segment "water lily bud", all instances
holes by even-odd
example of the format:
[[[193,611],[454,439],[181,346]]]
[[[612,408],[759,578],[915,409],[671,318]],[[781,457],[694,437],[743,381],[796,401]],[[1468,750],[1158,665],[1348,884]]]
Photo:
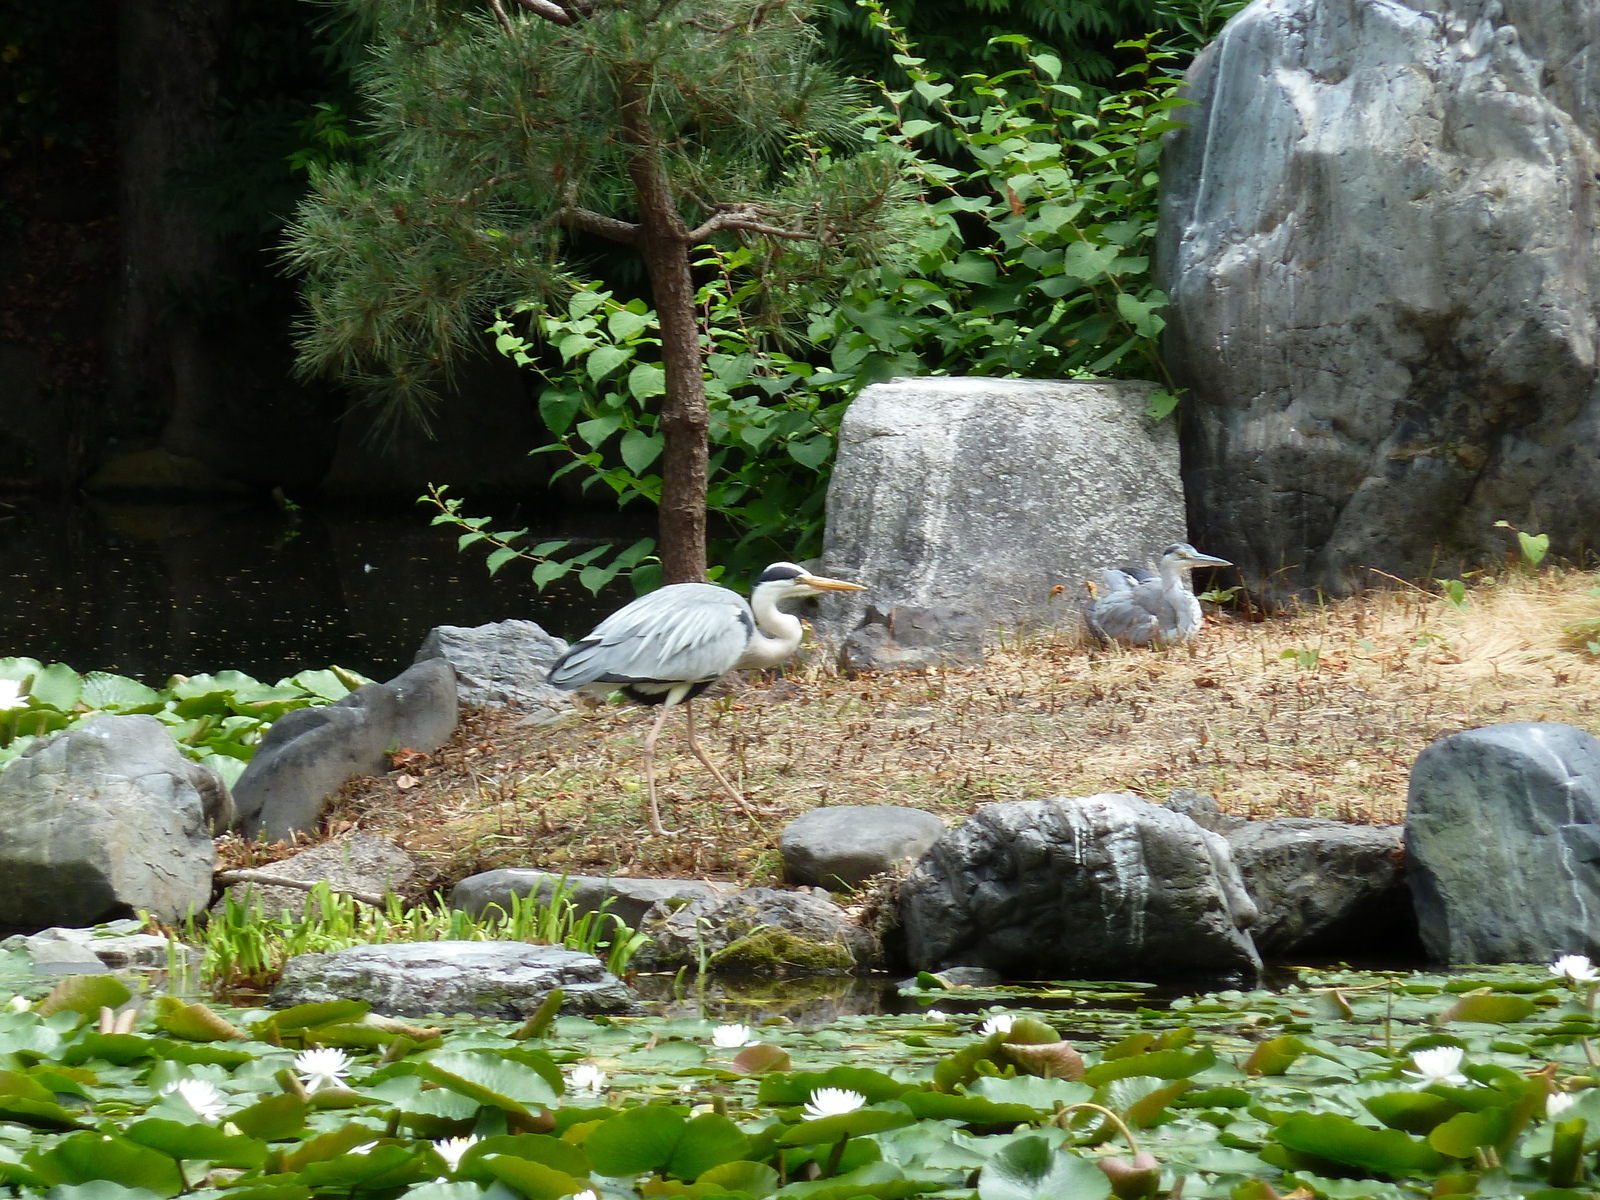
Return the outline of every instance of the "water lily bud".
[[[1131,1163],[1119,1157],[1108,1157],[1098,1160],[1098,1165],[1110,1181],[1113,1194],[1121,1200],[1144,1200],[1155,1195],[1160,1183],[1160,1165],[1153,1155],[1147,1152],[1138,1152]]]

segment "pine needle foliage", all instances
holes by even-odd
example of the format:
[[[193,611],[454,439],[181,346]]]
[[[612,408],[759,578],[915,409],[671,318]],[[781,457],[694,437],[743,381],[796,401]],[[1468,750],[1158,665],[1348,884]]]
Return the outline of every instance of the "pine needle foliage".
[[[585,285],[574,239],[600,237],[634,247],[644,262],[661,319],[666,385],[660,408],[665,441],[661,552],[667,581],[702,577],[707,416],[690,251],[704,244],[752,247],[751,271],[771,275],[755,315],[782,320],[787,282],[838,275],[841,263],[881,261],[893,252],[910,189],[895,147],[868,145],[854,134],[857,88],[820,60],[806,0],[482,0],[340,0],[338,6],[370,48],[360,82],[372,114],[373,158],[365,164],[320,167],[286,239],[286,262],[303,277],[307,312],[297,338],[302,372],[343,376],[379,402],[385,415],[425,420],[456,363],[483,344],[483,332],[499,310],[540,311]]]

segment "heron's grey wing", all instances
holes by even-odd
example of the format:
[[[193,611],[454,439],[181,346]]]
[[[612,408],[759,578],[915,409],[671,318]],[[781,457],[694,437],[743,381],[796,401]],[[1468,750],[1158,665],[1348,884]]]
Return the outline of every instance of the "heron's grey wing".
[[[1163,595],[1159,619],[1161,628],[1162,640],[1168,642],[1184,642],[1193,638],[1203,624],[1203,613],[1198,599],[1188,589],[1171,589]]]
[[[681,682],[713,680],[731,668],[747,646],[755,624],[747,603],[730,590],[707,584],[683,584],[666,586],[635,601],[613,614],[577,643],[550,669],[549,684],[568,691],[596,682],[617,683],[654,681]]]
[[[1137,589],[1125,589],[1100,598],[1092,602],[1086,610],[1086,620],[1091,630],[1103,640],[1112,640],[1131,645],[1144,645],[1159,637],[1159,623],[1156,616],[1139,602]]]

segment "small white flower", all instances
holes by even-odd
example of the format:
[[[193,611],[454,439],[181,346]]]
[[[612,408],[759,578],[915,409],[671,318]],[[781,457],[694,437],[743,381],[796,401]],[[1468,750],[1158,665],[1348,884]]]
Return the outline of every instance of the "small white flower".
[[[1553,1120],[1561,1113],[1575,1105],[1578,1098],[1573,1094],[1562,1092],[1556,1092],[1546,1097],[1546,1117]]]
[[[754,1044],[757,1040],[751,1027],[742,1023],[731,1023],[717,1026],[712,1033],[712,1045],[717,1048],[735,1048]]]
[[[948,1015],[943,1011],[937,1008],[930,1008],[923,1013],[923,1020],[930,1023],[942,1023],[948,1021]]]
[[[576,1093],[585,1093],[597,1096],[605,1090],[607,1075],[593,1064],[579,1064],[572,1069],[568,1078],[569,1091]]]
[[[1600,970],[1596,969],[1587,956],[1581,955],[1563,955],[1547,967],[1552,974],[1564,978],[1573,984],[1600,982]]]
[[[6,1011],[13,1012],[20,1012],[29,1011],[31,1006],[30,1002],[23,996],[19,994],[13,996],[4,1006]]]
[[[996,1033],[1005,1034],[1011,1032],[1015,1018],[1011,1014],[1001,1013],[993,1016],[984,1021],[979,1028],[979,1033],[986,1037]]]
[[[0,679],[0,711],[26,706],[27,701],[21,694],[21,685],[19,681]]]
[[[215,1124],[227,1107],[222,1093],[209,1081],[194,1079],[185,1079],[167,1084],[161,1090],[162,1095],[175,1094],[182,1098],[202,1121]]]
[[[1467,1078],[1459,1072],[1464,1052],[1460,1047],[1440,1046],[1415,1052],[1411,1057],[1417,1071],[1405,1071],[1405,1075],[1419,1081],[1412,1086],[1419,1089],[1435,1084],[1466,1084]]]
[[[574,1194],[570,1200],[600,1200],[598,1193],[592,1189],[587,1189],[579,1193]]]
[[[805,1117],[815,1119],[844,1114],[860,1108],[865,1104],[867,1098],[862,1094],[848,1089],[823,1087],[813,1090],[804,1108]]]
[[[305,1051],[296,1056],[293,1066],[310,1092],[343,1085],[343,1077],[349,1073],[353,1061],[341,1050],[336,1048],[318,1048]]]
[[[355,1146],[346,1153],[357,1155],[367,1155],[378,1146],[378,1141],[374,1140]]]
[[[457,1170],[466,1151],[480,1140],[477,1136],[451,1138],[435,1143],[435,1150],[444,1160],[452,1172]]]

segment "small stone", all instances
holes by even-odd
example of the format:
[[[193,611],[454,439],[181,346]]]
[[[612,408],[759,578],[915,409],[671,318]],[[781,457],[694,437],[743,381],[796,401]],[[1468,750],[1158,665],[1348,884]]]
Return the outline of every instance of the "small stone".
[[[440,626],[428,632],[413,662],[418,663],[434,658],[445,658],[455,670],[460,701],[463,706],[519,707],[549,714],[548,724],[572,709],[572,698],[545,683],[550,667],[568,649],[568,642],[547,633],[536,623],[523,620],[509,620],[472,627]]]
[[[946,607],[924,609],[902,606],[884,610],[869,608],[861,626],[846,637],[840,651],[840,667],[846,671],[890,672],[934,669],[944,666],[981,666],[984,661],[984,627],[981,617]]]
[[[835,806],[814,809],[789,823],[778,835],[786,882],[798,885],[818,885],[840,890],[852,889],[870,877],[914,861],[946,831],[940,817],[920,809],[891,805]]]

